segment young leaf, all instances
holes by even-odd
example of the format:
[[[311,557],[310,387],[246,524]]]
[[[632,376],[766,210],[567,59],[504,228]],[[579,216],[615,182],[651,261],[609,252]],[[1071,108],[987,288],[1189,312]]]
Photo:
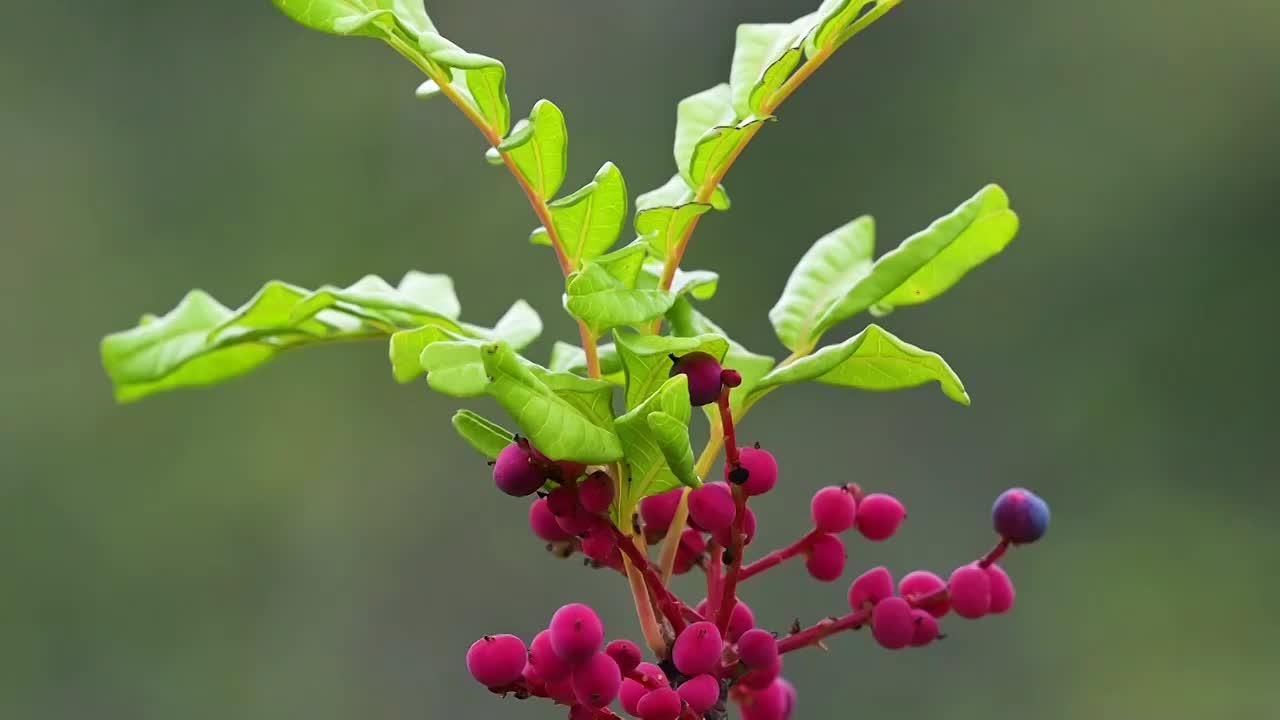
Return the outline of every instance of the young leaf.
[[[463,398],[474,397],[485,394],[489,383],[482,353],[484,345],[477,341],[458,340],[454,341],[439,341],[426,345],[419,357],[420,367],[426,371],[428,385],[437,392],[454,397]]]
[[[613,396],[613,384],[602,379],[586,378],[568,372],[553,372],[520,358],[521,362],[556,395],[567,402],[588,418],[601,427],[612,428],[614,423]]]
[[[751,97],[755,88],[764,75],[766,70],[778,62],[795,43],[797,35],[792,23],[771,23],[767,24],[742,24],[738,26],[730,74],[731,100],[738,119],[745,118],[758,112],[758,107],[752,106]]]
[[[541,199],[548,200],[558,192],[565,178],[567,163],[567,130],[563,113],[551,101],[544,99],[538,101],[533,107],[528,120],[520,121],[507,139],[492,153],[500,165],[497,150],[509,153],[517,168]]]
[[[667,452],[672,452],[675,448],[669,436],[670,422],[664,430],[665,441],[660,443],[648,419],[652,414],[661,413],[684,426],[687,440],[687,426],[692,412],[689,403],[687,379],[683,374],[669,379],[630,411],[618,418],[615,428],[630,469],[630,481],[624,489],[626,497],[624,507],[650,495],[662,492],[678,485],[681,481],[668,464],[663,448],[665,444],[673,445]],[[692,473],[682,469],[682,474]]]
[[[772,118],[761,118],[752,116],[735,125],[730,125],[712,128],[696,143],[690,163],[689,172],[696,187],[702,185],[707,179],[723,175],[725,168],[754,130],[755,126]]]
[[[538,338],[543,330],[542,322],[537,312],[525,300],[517,300],[497,322],[492,329],[463,323],[463,327],[474,337],[492,340],[503,340],[516,351],[522,350]]]
[[[672,280],[670,291],[677,296],[688,294],[699,300],[709,300],[714,296],[718,288],[719,275],[713,271],[699,270],[686,271],[677,268]],[[664,267],[662,262],[652,262],[644,265],[642,274],[636,286],[643,289],[651,289],[659,286]]]
[[[665,258],[694,220],[712,208],[710,204],[688,202],[677,206],[657,206],[637,212],[634,223],[638,236],[648,244],[649,251],[656,257]],[[678,175],[672,178],[685,188],[684,181]],[[641,200],[637,198],[638,208]]]
[[[585,374],[587,369],[585,352],[582,348],[565,342],[557,341],[553,346],[549,363],[550,371],[580,374]],[[615,385],[622,384],[624,380],[621,362],[615,345],[611,343],[598,345],[598,355],[603,379]]]
[[[757,386],[757,395],[777,386],[809,380],[840,386],[881,391],[913,387],[936,380],[946,396],[967,406],[970,401],[961,380],[940,356],[907,343],[875,325],[870,325],[864,331],[842,343],[827,347],[786,367],[775,370],[764,377]]]
[[[635,288],[646,257],[646,244],[640,240],[636,240],[618,249],[595,258],[594,263],[603,268],[626,288]]]
[[[420,35],[418,42],[420,48],[431,60],[444,67],[463,71],[463,80],[470,96],[483,118],[498,135],[505,135],[510,128],[510,107],[505,88],[506,76],[504,65],[499,61],[486,56],[466,51],[435,32],[428,32]]]
[[[678,337],[631,334],[614,331],[614,337],[618,353],[627,376],[627,383],[624,397],[627,409],[635,408],[643,402],[668,380],[672,366],[671,354],[678,356],[693,352],[705,352],[719,360],[723,358],[728,348],[728,343],[724,337],[710,334],[693,337]]]
[[[422,352],[431,344],[456,338],[457,336],[436,325],[426,325],[419,328],[397,332],[392,335],[389,344],[389,356],[395,380],[400,383],[409,383],[425,372],[421,360]]]
[[[680,482],[689,487],[696,488],[702,486],[695,470],[695,460],[689,436],[688,418],[683,422],[665,412],[657,411],[646,416],[649,428],[671,472]]]
[[[731,88],[726,82],[683,99],[678,105],[674,155],[679,172],[689,187],[695,188],[699,185],[691,171],[695,149],[701,139],[713,128],[734,123],[735,115],[731,100]]]
[[[471,411],[463,409],[456,412],[452,419],[452,424],[460,436],[475,449],[489,459],[494,460],[505,447],[513,442],[514,437],[511,432]]]
[[[685,337],[707,334],[713,334],[727,339],[728,349],[721,361],[723,367],[738,371],[742,377],[742,384],[730,393],[730,407],[734,417],[740,417],[758,383],[776,364],[775,358],[751,352],[742,345],[729,337],[727,333],[699,311],[695,310],[686,298],[680,298],[668,315],[674,332]],[[718,407],[709,405],[703,408],[713,426],[720,423]]]
[[[517,300],[492,329],[460,322],[461,332],[456,332],[447,327],[429,324],[415,329],[396,332],[391,336],[389,352],[394,378],[401,383],[407,383],[417,378],[425,370],[422,359],[425,348],[433,343],[449,340],[463,341],[468,337],[491,341],[504,340],[517,352],[526,347],[540,335],[542,328],[541,320],[536,311],[523,300]],[[470,359],[476,367],[481,365],[479,355],[475,353]],[[442,360],[433,355],[432,364]]]
[[[826,309],[812,331],[811,338],[814,342],[825,332],[839,322],[878,304],[885,308],[930,300],[950,287],[969,270],[1002,250],[1012,239],[1017,229],[1017,218],[1008,208],[1008,198],[999,186],[988,185],[949,214],[937,220],[924,230],[904,240],[899,247],[878,259],[867,274],[853,285],[840,300]]]
[[[422,0],[273,0],[274,4],[292,19],[306,26],[325,32],[343,35],[355,34],[383,38],[396,24],[416,36],[425,32],[434,32],[434,28],[423,6]]]
[[[588,463],[608,463],[622,458],[622,449],[618,437],[612,430],[587,416],[573,404],[556,394],[502,342],[484,345],[482,353],[485,370],[492,379],[487,391],[504,407],[534,444],[549,457]]]
[[[792,272],[779,299],[768,315],[782,344],[792,351],[804,351],[816,344],[817,338],[814,333],[819,318],[871,271],[874,248],[874,220],[869,216],[863,216],[829,233],[817,241],[803,256]]]
[[[820,50],[833,50],[873,23],[890,10],[899,4],[902,0],[825,0],[817,12],[816,30],[807,39],[805,47],[807,56],[812,57]]]
[[[633,289],[627,288],[606,270],[595,263],[587,263],[580,272],[575,273],[568,278],[565,306],[569,313],[585,323],[597,337],[609,328],[641,324],[662,316],[674,301],[676,295],[668,291]]]
[[[567,254],[575,269],[580,269],[584,263],[604,253],[616,241],[627,213],[627,197],[625,183],[619,169],[611,163],[604,163],[592,182],[570,195],[550,203],[552,221]],[[531,241],[537,244],[551,244],[544,227],[534,231]]]

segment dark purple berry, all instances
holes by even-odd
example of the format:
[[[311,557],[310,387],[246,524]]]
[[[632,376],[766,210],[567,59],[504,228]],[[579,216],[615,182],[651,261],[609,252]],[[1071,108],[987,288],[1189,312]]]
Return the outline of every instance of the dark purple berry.
[[[530,455],[528,451],[516,443],[512,443],[501,450],[493,466],[493,475],[495,483],[501,491],[511,496],[522,497],[534,494],[544,485],[546,478],[544,470]]]
[[[1014,544],[1024,544],[1034,542],[1043,536],[1050,522],[1050,511],[1046,502],[1030,491],[1020,488],[1013,488],[1002,493],[994,503],[992,512],[994,528],[1001,537]]]
[[[701,406],[716,402],[721,392],[722,381],[721,376],[722,368],[719,362],[711,355],[701,352],[693,352],[680,357],[672,356],[673,366],[670,372],[671,378],[681,373],[687,377],[691,405]]]
[[[743,380],[741,373],[736,370],[727,368],[722,370],[721,377],[722,384],[729,388],[737,388],[742,384]]]
[[[579,484],[577,489],[578,501],[583,508],[592,513],[602,513],[608,510],[614,498],[614,487],[613,482],[609,475],[602,471],[596,471]]]
[[[497,635],[485,637],[475,642],[466,653],[466,664],[469,672],[476,681],[490,688],[504,687],[512,684],[521,678],[527,661],[527,651],[523,641],[512,635]]]

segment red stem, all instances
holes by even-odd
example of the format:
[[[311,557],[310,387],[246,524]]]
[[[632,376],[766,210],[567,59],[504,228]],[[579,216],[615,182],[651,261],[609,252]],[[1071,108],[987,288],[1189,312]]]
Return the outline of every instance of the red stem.
[[[739,455],[734,424],[730,404],[730,388],[724,387],[717,401],[720,414],[726,452],[726,459],[729,466],[737,466],[739,462]]]
[[[813,645],[833,634],[846,630],[856,630],[866,623],[871,617],[871,609],[862,609],[839,618],[828,618],[806,629],[782,639],[778,643],[779,654],[789,652]]]
[[[722,578],[723,554],[723,548],[713,539],[710,544],[709,563],[707,570],[707,591],[706,595],[708,604],[707,613],[708,617],[714,618],[718,617],[718,611]]]
[[[614,540],[620,551],[626,554],[632,565],[642,573],[646,584],[656,600],[660,611],[672,626],[673,631],[678,635],[686,626],[685,611],[692,612],[664,586],[660,576],[643,553],[625,536],[615,527],[610,525],[614,535]]]
[[[822,534],[818,529],[813,529],[789,546],[772,552],[742,568],[738,578],[739,582],[743,581],[780,564],[807,551],[815,539]]]
[[[723,585],[716,623],[722,635],[726,634],[733,611],[737,601],[736,589],[741,569],[745,540],[743,529],[747,498],[745,490],[741,486],[733,485],[732,490],[735,506],[735,516],[731,530],[731,545],[732,561]],[[730,425],[730,430],[726,434],[726,438],[732,438]],[[733,447],[730,440],[729,448]]]
[[[1002,539],[997,545],[982,558],[978,562],[979,567],[985,569],[996,562],[1006,553],[1010,546],[1010,541],[1007,539]]]

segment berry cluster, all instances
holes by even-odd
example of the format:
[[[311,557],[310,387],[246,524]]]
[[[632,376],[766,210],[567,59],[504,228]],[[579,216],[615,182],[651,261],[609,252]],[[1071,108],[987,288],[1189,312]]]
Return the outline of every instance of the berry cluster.
[[[927,645],[941,637],[939,621],[950,613],[967,620],[1007,612],[1014,604],[1014,586],[997,562],[1011,546],[1035,542],[1045,533],[1050,518],[1047,504],[1029,490],[1011,489],[1000,495],[991,511],[998,544],[980,559],[957,568],[946,578],[921,569],[897,579],[882,566],[859,575],[848,588],[849,613],[830,617],[806,628],[796,620],[785,634],[757,628],[755,616],[739,596],[742,583],[793,558],[802,557],[810,577],[829,583],[843,576],[848,555],[841,534],[856,529],[867,541],[887,541],[906,519],[905,505],[890,495],[864,492],[856,483],[821,488],[813,495],[809,510],[813,528],[792,544],[744,564],[744,551],[754,538],[757,520],[748,502],[771,491],[779,478],[775,456],[758,446],[737,448],[728,400],[741,378],[706,355],[697,353],[673,359],[672,375],[686,374],[693,405],[719,404],[726,446],[725,480],[671,490],[642,499],[634,517],[621,518],[614,477],[609,470],[546,457],[521,437],[505,448],[494,463],[494,482],[503,492],[516,496],[540,495],[530,506],[529,523],[534,534],[565,557],[580,551],[592,566],[611,568],[628,577],[637,593],[637,610],[656,663],[644,662],[641,648],[625,638],[609,642],[597,613],[583,604],[562,606],[528,645],[513,635],[486,636],[471,646],[465,661],[473,677],[496,694],[544,698],[567,707],[570,720],[620,718],[610,707],[616,700],[627,715],[642,720],[713,720],[727,718],[729,704],[736,705],[743,720],[788,720],[798,702],[795,688],[781,675],[785,653],[820,644],[831,634],[868,627],[876,643],[891,650]],[[696,570],[705,573],[707,597],[691,608],[668,589],[670,575]],[[661,560],[653,563],[646,548],[662,544]]]

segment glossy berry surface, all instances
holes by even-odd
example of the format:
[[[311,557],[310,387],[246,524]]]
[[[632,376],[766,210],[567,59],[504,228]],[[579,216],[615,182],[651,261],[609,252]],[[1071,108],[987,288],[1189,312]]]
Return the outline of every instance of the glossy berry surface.
[[[699,675],[684,682],[678,689],[679,697],[699,716],[711,709],[719,701],[720,693],[720,683],[713,675]]]
[[[472,644],[466,655],[467,669],[476,681],[487,687],[502,687],[512,684],[522,677],[527,658],[527,653],[524,643],[518,638],[512,635],[496,635],[484,637]]]
[[[743,634],[737,643],[737,649],[740,660],[749,668],[760,669],[772,667],[778,660],[778,654],[777,641],[773,634],[762,629],[752,629]]]
[[[687,377],[691,405],[701,406],[716,402],[720,395],[722,387],[722,368],[719,362],[711,355],[701,352],[694,352],[678,357],[672,357],[673,365],[670,374],[671,378],[682,373]]]
[[[876,541],[887,540],[895,533],[906,515],[905,507],[896,498],[882,494],[872,494],[863,498],[857,505],[856,524],[860,533],[869,540]]]
[[[976,565],[967,565],[954,570],[948,581],[948,587],[952,608],[957,615],[969,619],[978,619],[990,612],[991,600],[991,584],[986,571]]]
[[[677,691],[669,688],[659,688],[648,692],[640,700],[637,707],[638,717],[642,720],[678,720],[682,710],[682,700]]]
[[[773,489],[776,484],[778,476],[778,468],[776,460],[770,452],[753,446],[740,449],[738,467],[732,467],[727,464],[725,468],[725,481],[734,484],[739,484],[749,496],[763,495]],[[735,478],[741,479],[739,471],[745,471],[745,481],[735,483]]]
[[[687,626],[674,643],[671,656],[676,668],[685,675],[693,676],[712,672],[718,664],[723,646],[723,640],[720,632],[714,623],[707,621],[702,621]]]
[[[894,650],[905,648],[910,644],[915,632],[915,625],[911,607],[903,598],[895,596],[878,601],[872,610],[872,633],[876,641],[884,648]]]
[[[1025,544],[1034,542],[1042,537],[1047,530],[1050,519],[1050,513],[1048,505],[1043,499],[1031,492],[1022,488],[1013,488],[1002,493],[994,503],[992,511],[994,530],[1003,538],[1014,544]]]
[[[621,684],[621,674],[617,665],[613,659],[604,653],[597,653],[589,658],[586,662],[574,669],[572,677],[572,682],[575,694],[579,702],[594,708],[601,708],[607,706],[617,697]]]
[[[940,577],[932,572],[920,570],[906,574],[898,583],[898,593],[904,597],[914,596],[918,598],[932,595],[946,588],[946,582]],[[930,603],[927,607],[923,608],[936,617],[943,617],[950,609],[949,600],[943,599]]]
[[[838,579],[843,573],[847,558],[845,546],[838,536],[827,534],[823,534],[815,537],[807,552],[806,561],[806,568],[813,579],[828,582]]]
[[[547,542],[560,542],[568,540],[572,537],[560,527],[555,516],[551,513],[545,498],[539,498],[531,504],[528,517],[530,528],[537,537]]]
[[[993,564],[985,569],[990,585],[990,603],[989,612],[993,614],[1001,614],[1010,610],[1014,605],[1016,594],[1012,581],[1002,568]]]
[[[688,501],[689,519],[698,529],[709,532],[717,532],[727,530],[734,520],[736,510],[731,492],[726,485],[718,483],[709,483],[689,492]]]
[[[529,647],[529,663],[543,680],[548,683],[568,678],[572,671],[572,666],[567,662],[561,659],[552,646],[550,630],[543,630],[535,636]]]
[[[600,650],[604,640],[604,628],[598,616],[591,608],[581,604],[568,604],[556,611],[551,620],[549,628],[552,647],[556,654],[562,659],[571,664],[579,664],[587,661]]]
[[[577,499],[582,508],[591,513],[602,513],[608,510],[614,498],[615,491],[612,480],[606,472],[598,471],[593,473],[577,485]]]
[[[829,486],[821,489],[813,496],[810,509],[815,529],[825,533],[838,534],[846,531],[853,527],[856,519],[857,503],[852,494],[842,487]]]
[[[863,609],[866,605],[876,603],[893,595],[894,591],[893,577],[885,567],[881,566],[867,571],[854,580],[849,589],[848,598],[851,610],[856,611]]]
[[[494,482],[501,491],[508,495],[519,497],[531,495],[539,490],[546,481],[544,470],[523,447],[515,442],[503,448],[494,462],[493,471]]]
[[[638,716],[638,705],[640,701],[649,691],[644,684],[632,679],[628,678],[623,681],[619,693],[619,699],[625,711],[632,716]],[[650,680],[650,685],[657,685],[666,686],[668,681],[664,673],[658,666],[651,663],[643,662],[636,668],[636,672]]]

